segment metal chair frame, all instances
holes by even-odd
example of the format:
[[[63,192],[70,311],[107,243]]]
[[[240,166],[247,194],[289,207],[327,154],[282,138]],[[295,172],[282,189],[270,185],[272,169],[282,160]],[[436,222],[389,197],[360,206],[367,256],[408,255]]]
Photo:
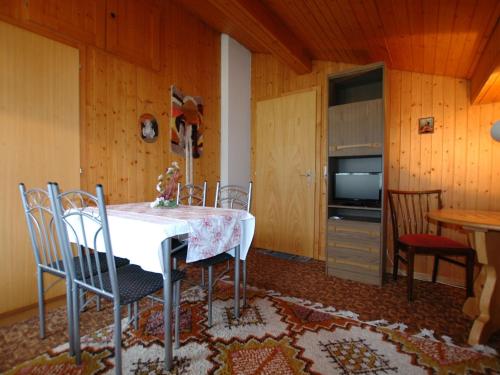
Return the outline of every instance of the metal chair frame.
[[[434,255],[434,263],[432,275],[432,282],[436,282],[440,259],[441,260],[466,268],[466,286],[467,296],[473,296],[473,279],[474,261],[475,253],[473,249],[465,247],[457,248],[410,246],[400,241],[401,235],[412,234],[433,234],[430,223],[427,219],[427,213],[432,209],[439,209],[443,208],[441,195],[442,191],[438,190],[412,191],[388,190],[389,202],[391,210],[391,215],[393,230],[393,243],[394,247],[393,266],[393,279],[397,280],[399,262],[400,260],[407,265],[408,273],[407,278],[408,300],[413,301],[413,278],[414,256],[418,254],[423,255]],[[447,256],[465,256],[466,260],[465,263],[460,262],[450,258]],[[440,223],[436,223],[435,235],[441,236],[441,228]],[[408,253],[406,259],[398,253],[401,251]],[[433,200],[435,204],[431,204]]]
[[[60,281],[65,280],[66,284],[68,330],[70,339],[70,355],[74,354],[73,342],[71,288],[71,280],[67,278],[67,273],[60,265],[64,255],[57,243],[55,236],[55,225],[53,212],[50,206],[50,201],[48,193],[46,190],[35,188],[27,190],[24,184],[20,183],[19,188],[31,243],[36,265],[37,277],[38,310],[39,316],[39,335],[41,339],[45,339],[45,312],[44,293]],[[44,286],[44,273],[59,277],[46,288]]]
[[[63,254],[64,265],[67,270],[72,281],[72,288],[71,292],[72,302],[73,345],[77,364],[81,363],[79,323],[79,289],[88,290],[98,295],[113,301],[114,327],[115,361],[116,374],[121,374],[121,314],[120,293],[116,268],[111,243],[103,190],[102,185],[97,185],[96,189],[97,197],[83,191],[73,191],[60,193],[57,183],[49,183],[48,189],[52,209],[54,213],[57,232]],[[81,279],[77,277],[73,262],[69,261],[72,251],[71,246],[70,235],[74,245],[83,250],[87,256],[87,261],[91,267],[91,255],[97,266],[97,274],[87,273],[83,267]],[[175,283],[174,292],[175,315],[176,319],[175,328],[176,345],[179,345],[179,318],[180,280]],[[108,269],[106,273],[101,272],[100,263],[97,250],[102,243],[104,248]],[[87,237],[86,226],[90,223],[96,225],[97,229],[90,243]],[[137,328],[138,310],[138,305],[136,300],[133,304],[134,312],[134,324]],[[109,277],[111,293],[104,288],[103,280]],[[82,203],[79,207],[73,204],[74,195],[81,198]],[[131,314],[131,308],[129,303],[129,319]]]
[[[216,187],[216,191],[214,207],[237,209],[241,209],[250,212],[251,206],[252,190],[253,184],[251,180],[249,183],[248,190],[238,185],[227,185],[221,186],[220,181],[218,181]],[[217,281],[221,279],[230,269],[230,265],[228,260],[226,269],[214,278],[213,275],[213,265],[208,266],[208,312],[209,316],[207,325],[212,326],[212,290]],[[242,260],[242,270],[243,296],[243,306],[246,306],[246,283],[247,279],[246,260]],[[234,257],[234,263],[241,260]]]

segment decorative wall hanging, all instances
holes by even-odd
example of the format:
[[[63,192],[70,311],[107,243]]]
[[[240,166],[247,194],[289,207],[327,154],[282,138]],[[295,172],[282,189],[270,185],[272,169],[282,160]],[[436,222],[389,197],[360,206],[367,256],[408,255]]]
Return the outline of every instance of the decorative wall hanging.
[[[420,118],[419,121],[419,134],[432,133],[434,132],[434,118],[432,117],[429,117],[425,118]]]
[[[159,129],[157,121],[154,116],[148,113],[144,113],[139,117],[140,133],[141,138],[146,142],[151,143],[156,141],[158,137],[159,133]]]
[[[203,99],[198,96],[190,96],[184,95],[176,86],[171,86],[171,118],[170,122],[171,136],[171,149],[175,154],[186,156],[186,184],[192,183],[192,158],[198,158],[202,155],[203,147],[203,138],[202,134],[203,118]]]

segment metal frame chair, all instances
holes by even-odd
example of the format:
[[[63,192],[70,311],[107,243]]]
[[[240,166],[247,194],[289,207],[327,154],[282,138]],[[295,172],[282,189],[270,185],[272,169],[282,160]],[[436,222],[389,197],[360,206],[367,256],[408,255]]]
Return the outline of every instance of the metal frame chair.
[[[63,255],[55,237],[55,226],[53,213],[50,204],[50,200],[47,191],[37,188],[26,190],[24,183],[20,183],[19,188],[31,243],[36,265],[37,275],[38,308],[39,316],[39,335],[41,339],[45,339],[45,312],[44,293],[61,280],[66,280],[66,286],[67,308],[68,330],[70,339],[70,355],[74,354],[73,342],[72,319],[71,288],[71,280],[66,279],[67,274],[62,262]],[[59,278],[45,289],[44,284],[44,273],[48,273]]]
[[[241,209],[250,212],[251,206],[252,190],[253,182],[249,182],[248,190],[238,185],[229,185],[221,186],[218,180],[216,187],[215,203],[214,207],[237,209]],[[208,325],[212,326],[212,291],[215,284],[221,277],[229,271],[229,263],[233,258],[229,253],[225,252],[210,258],[196,262],[200,265],[208,270]],[[228,265],[227,269],[217,276],[214,281],[213,274],[213,266],[227,261]],[[246,260],[243,260],[243,306],[246,306],[246,281],[247,277],[246,266]],[[241,261],[234,256],[234,262]]]
[[[117,268],[114,260],[110,237],[103,190],[102,185],[97,185],[96,189],[97,197],[82,191],[59,192],[58,184],[50,183],[48,187],[52,210],[54,214],[57,234],[63,254],[63,260],[72,282],[72,303],[73,345],[77,364],[81,363],[80,335],[79,330],[79,289],[88,290],[113,302],[114,325],[115,363],[115,372],[121,375],[121,306],[133,304],[136,309],[134,322],[137,326],[137,302],[141,299],[159,291],[163,286],[163,276],[158,273],[144,271],[138,265],[129,265]],[[77,274],[74,263],[70,261],[72,254],[72,245],[84,250],[88,262],[94,261],[97,265],[97,274],[94,275],[83,268],[81,274]],[[171,279],[174,284],[175,324],[175,334],[176,346],[179,347],[179,324],[180,282],[184,275],[183,271],[173,270]],[[99,250],[104,251],[107,265],[107,272],[101,272]],[[80,207],[72,204],[74,195],[80,198],[83,203]]]
[[[397,280],[399,260],[407,265],[407,285],[408,301],[413,301],[413,285],[414,259],[415,255],[434,255],[434,265],[432,275],[432,282],[436,282],[439,265],[441,260],[466,268],[466,288],[467,296],[473,296],[473,280],[475,251],[471,248],[449,238],[441,236],[441,228],[438,222],[434,232],[426,216],[431,209],[442,209],[441,190],[411,191],[388,190],[393,232],[394,253],[393,262],[393,279]],[[465,256],[465,262],[463,263],[450,258],[448,256]],[[406,258],[401,256],[399,252],[406,252]]]

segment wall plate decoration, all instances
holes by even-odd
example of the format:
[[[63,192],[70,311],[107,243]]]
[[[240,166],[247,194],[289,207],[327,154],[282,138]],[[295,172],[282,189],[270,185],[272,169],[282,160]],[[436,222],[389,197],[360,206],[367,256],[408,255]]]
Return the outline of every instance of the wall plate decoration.
[[[158,137],[159,133],[159,129],[158,124],[156,118],[152,115],[148,113],[144,113],[139,117],[140,133],[142,140],[148,143],[152,143],[156,141]]]
[[[420,118],[419,121],[419,126],[418,130],[419,134],[433,133],[434,131],[434,117],[427,117],[425,118]]]

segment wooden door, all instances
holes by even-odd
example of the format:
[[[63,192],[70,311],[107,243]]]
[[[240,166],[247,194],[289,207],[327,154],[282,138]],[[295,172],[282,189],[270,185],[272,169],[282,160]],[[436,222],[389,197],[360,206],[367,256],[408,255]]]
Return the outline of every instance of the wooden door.
[[[19,182],[24,182],[28,188],[45,187],[48,181],[58,181],[63,189],[79,188],[79,54],[78,50],[7,24],[0,21],[0,211],[0,313],[36,303],[36,274],[34,261],[18,188]],[[49,297],[64,293],[64,283],[50,290]],[[48,275],[47,286],[54,279]]]
[[[25,20],[30,24],[51,30],[98,47],[104,47],[105,43],[105,23],[106,7],[105,0],[66,0],[62,1],[58,0],[30,0],[23,2]]]
[[[106,44],[106,48],[110,51],[119,55],[129,60],[152,69],[160,70],[160,30],[161,8],[157,0],[107,0]]]
[[[254,245],[257,247],[312,257],[314,248],[315,190],[316,98],[316,90],[312,90],[288,95],[258,102],[256,111],[255,160],[255,200],[256,232]]]

